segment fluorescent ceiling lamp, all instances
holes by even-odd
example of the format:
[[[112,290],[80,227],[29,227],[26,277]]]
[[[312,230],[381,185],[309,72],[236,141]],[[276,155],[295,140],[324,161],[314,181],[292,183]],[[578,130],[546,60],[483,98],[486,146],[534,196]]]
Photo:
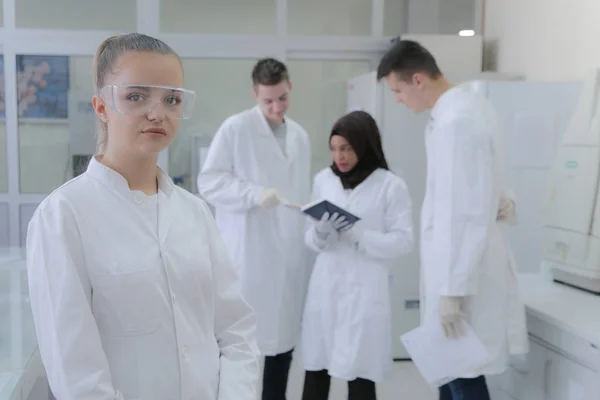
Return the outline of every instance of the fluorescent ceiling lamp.
[[[475,34],[474,30],[462,30],[458,32],[459,36],[464,36],[462,37],[470,36],[474,36]]]

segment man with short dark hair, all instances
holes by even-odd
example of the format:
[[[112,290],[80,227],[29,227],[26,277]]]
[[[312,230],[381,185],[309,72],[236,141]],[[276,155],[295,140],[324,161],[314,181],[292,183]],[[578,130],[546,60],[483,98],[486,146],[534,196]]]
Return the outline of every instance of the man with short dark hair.
[[[422,324],[440,323],[447,337],[451,339],[461,334],[465,320],[471,325],[491,357],[486,364],[462,374],[440,388],[440,400],[490,400],[484,375],[499,374],[506,371],[509,354],[525,354],[528,350],[524,308],[518,292],[515,266],[507,239],[501,225],[514,219],[514,200],[507,198],[504,180],[504,162],[499,118],[492,106],[484,97],[451,84],[440,70],[433,55],[417,42],[402,39],[381,60],[377,73],[378,79],[384,79],[398,101],[416,113],[432,110],[426,130],[427,173],[426,192],[421,213]]]
[[[309,136],[301,126],[286,115],[292,86],[287,68],[282,62],[268,57],[257,62],[252,72],[253,90],[258,106],[230,117],[221,125],[212,142],[202,170],[197,179],[200,195],[215,207],[217,222],[240,277],[245,298],[254,310],[257,318],[258,344],[265,358],[262,400],[284,400],[293,350],[298,340],[310,263],[304,243],[304,215],[296,209],[286,206],[290,203],[302,205],[310,201],[311,183],[311,156]]]

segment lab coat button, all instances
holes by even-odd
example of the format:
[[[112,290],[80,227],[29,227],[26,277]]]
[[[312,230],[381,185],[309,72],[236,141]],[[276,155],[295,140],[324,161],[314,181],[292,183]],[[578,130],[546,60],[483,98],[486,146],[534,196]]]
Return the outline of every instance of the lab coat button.
[[[188,347],[185,345],[184,344],[182,351],[182,357],[185,359],[187,359],[188,353]]]
[[[177,303],[176,302],[176,297],[173,293],[172,296],[171,296],[173,304]]]
[[[141,204],[143,201],[144,200],[140,197],[142,196],[136,195],[134,199],[135,203],[137,204]]]

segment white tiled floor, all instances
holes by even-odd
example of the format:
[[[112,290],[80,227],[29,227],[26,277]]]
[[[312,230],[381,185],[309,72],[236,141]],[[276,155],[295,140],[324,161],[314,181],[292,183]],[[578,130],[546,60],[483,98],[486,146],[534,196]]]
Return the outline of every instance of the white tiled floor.
[[[378,400],[437,400],[436,392],[432,392],[411,362],[396,362],[394,365],[394,377],[389,381],[378,386],[377,389]],[[300,356],[299,352],[295,352],[294,359],[290,373],[290,378],[288,386],[288,400],[299,400],[301,399],[304,376],[300,360]],[[347,383],[342,381],[333,380],[329,400],[347,400]]]

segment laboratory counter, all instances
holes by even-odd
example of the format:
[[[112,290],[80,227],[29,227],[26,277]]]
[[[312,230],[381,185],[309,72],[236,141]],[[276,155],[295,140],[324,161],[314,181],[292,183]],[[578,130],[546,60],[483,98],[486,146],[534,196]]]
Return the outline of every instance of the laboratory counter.
[[[507,372],[502,375],[489,378],[492,400],[600,400],[600,325],[600,296],[596,295],[552,281],[550,277],[540,274],[520,274],[519,278],[521,291],[526,308],[530,350],[526,360],[513,362]]]
[[[0,400],[28,400],[49,399],[49,392],[45,372],[37,348],[37,342],[31,309],[29,302],[26,266],[23,250],[19,248],[4,249],[0,250]]]

